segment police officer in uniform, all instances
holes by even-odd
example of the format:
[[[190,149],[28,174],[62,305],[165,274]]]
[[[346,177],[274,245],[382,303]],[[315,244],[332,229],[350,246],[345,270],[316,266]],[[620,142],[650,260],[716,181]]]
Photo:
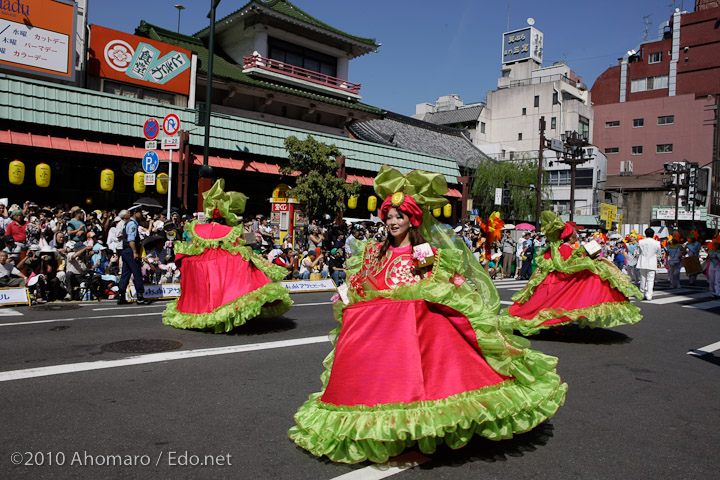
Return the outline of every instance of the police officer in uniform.
[[[128,210],[127,216],[130,217],[126,221],[124,228],[122,244],[121,256],[123,263],[121,276],[119,284],[119,297],[117,303],[119,305],[130,303],[125,298],[126,290],[132,274],[137,297],[137,304],[147,304],[143,296],[144,292],[144,288],[141,270],[140,254],[141,248],[138,229],[139,223],[142,217],[142,211],[140,206],[134,206]]]

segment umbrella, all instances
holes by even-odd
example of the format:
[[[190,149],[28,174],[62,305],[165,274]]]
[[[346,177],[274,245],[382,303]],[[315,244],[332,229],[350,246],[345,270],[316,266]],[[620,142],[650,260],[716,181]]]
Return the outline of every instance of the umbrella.
[[[515,229],[520,230],[535,230],[535,226],[532,225],[527,223],[522,223],[515,226]]]
[[[167,239],[163,236],[157,235],[152,235],[148,237],[147,237],[141,241],[141,245],[146,245],[150,244],[159,240],[163,240]]]
[[[163,205],[158,201],[150,197],[143,197],[133,202],[133,205],[137,205],[150,208],[158,208],[162,209]]]
[[[616,233],[609,235],[608,239],[617,239],[624,238],[619,233]]]
[[[502,229],[503,230],[507,230],[514,229],[517,227],[513,224],[505,224]]]

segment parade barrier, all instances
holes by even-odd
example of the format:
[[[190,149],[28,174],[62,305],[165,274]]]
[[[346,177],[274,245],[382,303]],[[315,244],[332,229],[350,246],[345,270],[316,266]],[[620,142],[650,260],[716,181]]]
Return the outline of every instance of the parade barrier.
[[[282,283],[289,291],[289,293],[302,293],[313,292],[336,291],[336,285],[332,279],[322,279],[320,280],[299,280],[283,281]]]
[[[151,299],[155,300],[176,298],[180,296],[180,283],[174,283],[172,284],[144,285],[144,297],[146,300]],[[129,285],[127,292],[127,300],[136,300],[136,291],[134,285]]]
[[[9,288],[0,288],[0,306],[9,305],[17,305],[21,304],[30,305],[30,297],[28,289],[24,287],[13,287]]]

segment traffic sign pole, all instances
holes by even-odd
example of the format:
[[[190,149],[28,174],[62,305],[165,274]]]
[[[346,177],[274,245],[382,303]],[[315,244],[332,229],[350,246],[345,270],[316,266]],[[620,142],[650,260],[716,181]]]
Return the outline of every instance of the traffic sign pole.
[[[169,164],[168,173],[167,196],[167,205],[166,220],[170,220],[171,216],[171,202],[172,182],[173,160],[173,150],[169,150]]]

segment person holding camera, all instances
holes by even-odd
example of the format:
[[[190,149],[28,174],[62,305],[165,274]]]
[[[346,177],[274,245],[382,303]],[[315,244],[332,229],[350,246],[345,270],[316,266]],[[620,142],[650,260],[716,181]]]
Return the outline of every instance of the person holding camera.
[[[68,223],[68,228],[67,232],[71,240],[77,242],[84,242],[87,238],[87,228],[84,219],[85,214],[81,208],[76,206],[71,209],[70,213],[71,219]]]

